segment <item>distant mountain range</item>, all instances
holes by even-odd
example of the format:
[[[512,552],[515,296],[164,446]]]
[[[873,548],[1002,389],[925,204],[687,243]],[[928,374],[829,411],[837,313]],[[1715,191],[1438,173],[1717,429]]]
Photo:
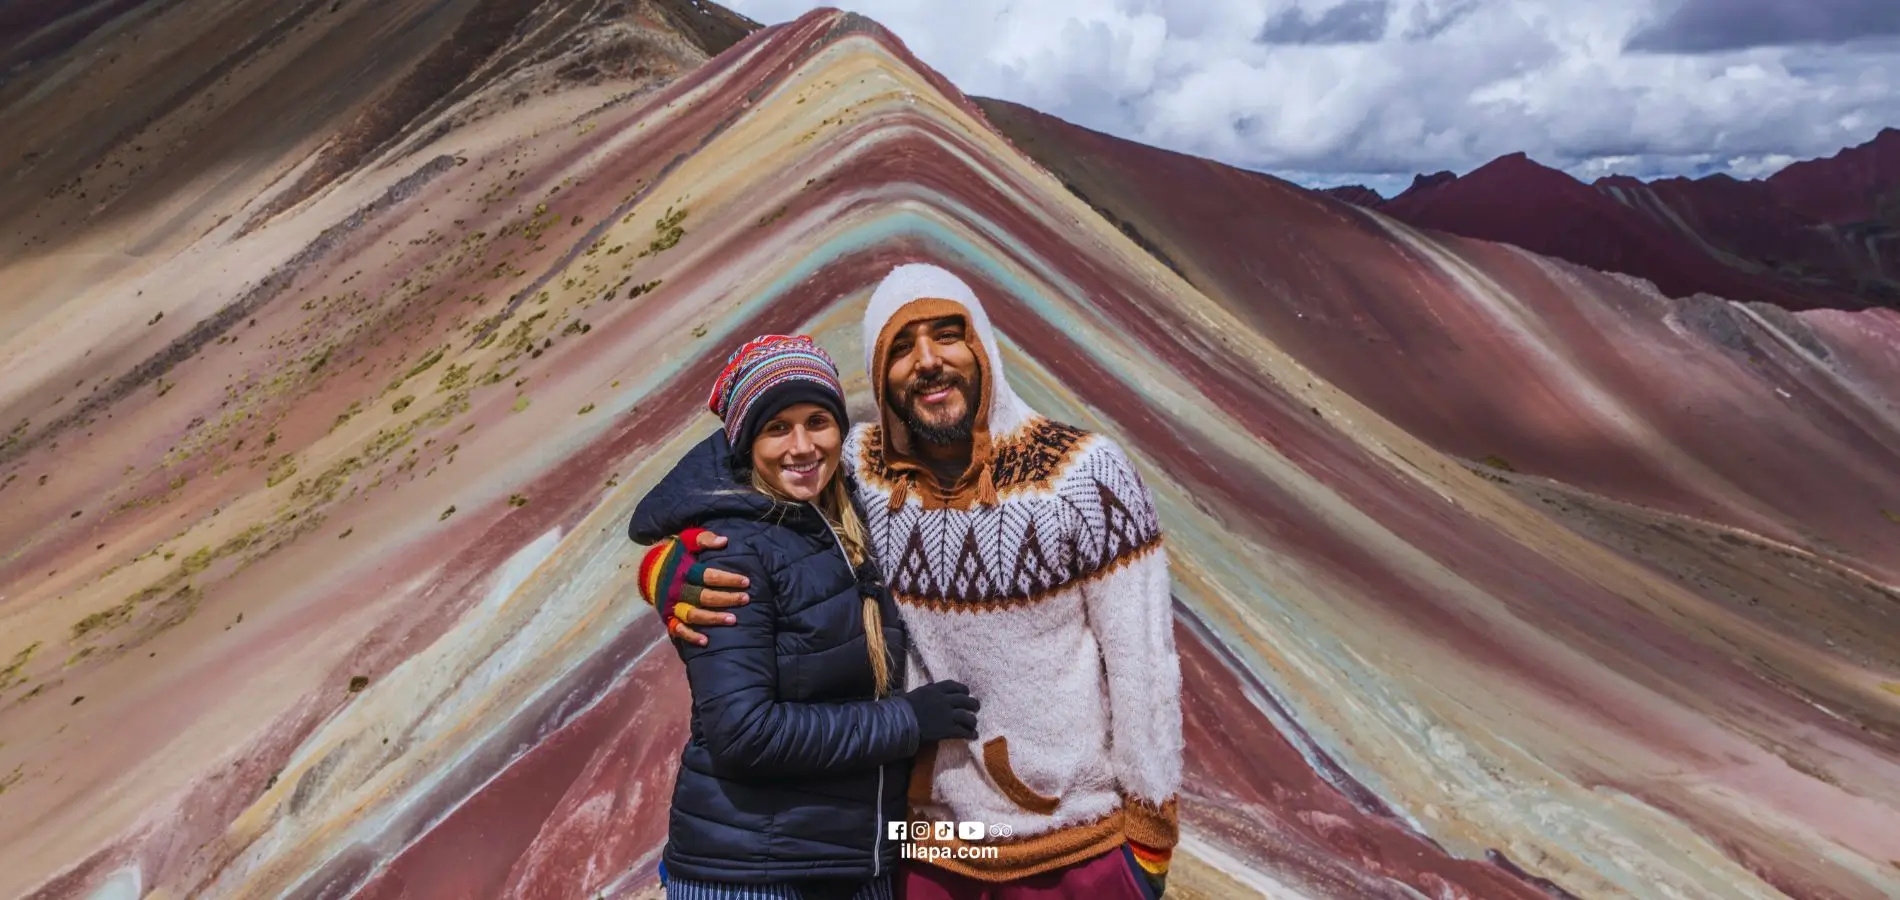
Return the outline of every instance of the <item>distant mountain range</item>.
[[[1740,180],[1727,175],[1643,181],[1618,174],[1588,184],[1518,153],[1501,157],[1461,177],[1448,172],[1419,175],[1407,190],[1390,200],[1359,184],[1322,191],[1336,199],[1373,209],[1415,226],[1504,243],[1600,269],[1643,277],[1674,298],[1706,293],[1734,300],[1768,302],[1790,309],[1900,307],[1900,131],[1889,127],[1869,142],[1827,158],[1796,163],[1763,180]]]

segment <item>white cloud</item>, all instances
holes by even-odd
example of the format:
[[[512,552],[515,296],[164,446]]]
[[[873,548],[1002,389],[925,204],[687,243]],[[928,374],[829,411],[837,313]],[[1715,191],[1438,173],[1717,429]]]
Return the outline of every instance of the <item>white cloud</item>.
[[[1020,102],[1082,125],[1150,144],[1317,183],[1369,182],[1386,189],[1420,171],[1466,170],[1514,150],[1581,176],[1695,174],[1728,168],[1743,177],[1780,168],[1776,160],[1826,155],[1871,138],[1883,125],[1900,125],[1900,43],[1887,39],[1687,53],[1625,50],[1628,40],[1666,19],[1670,0],[966,0],[833,0],[732,0],[727,5],[762,22],[784,21],[824,4],[865,14],[889,27],[922,59],[970,93]],[[1695,46],[1749,43],[1726,38],[1698,43],[1678,23],[1668,39]],[[1761,6],[1812,0],[1751,0]]]
[[[1735,157],[1726,161],[1726,170],[1736,177],[1746,179],[1764,178],[1777,172],[1796,161],[1796,157],[1785,154],[1766,154],[1768,155]]]

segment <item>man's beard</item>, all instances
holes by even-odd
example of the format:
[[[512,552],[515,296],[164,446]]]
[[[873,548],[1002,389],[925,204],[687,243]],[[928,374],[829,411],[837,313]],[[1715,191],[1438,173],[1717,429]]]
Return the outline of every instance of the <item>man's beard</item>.
[[[973,436],[977,411],[969,382],[960,376],[948,374],[929,381],[914,383],[907,392],[903,402],[891,404],[899,419],[914,440],[935,446],[947,446],[970,441]],[[964,401],[964,414],[955,422],[945,425],[938,425],[927,421],[915,411],[914,398],[947,387],[958,391]]]

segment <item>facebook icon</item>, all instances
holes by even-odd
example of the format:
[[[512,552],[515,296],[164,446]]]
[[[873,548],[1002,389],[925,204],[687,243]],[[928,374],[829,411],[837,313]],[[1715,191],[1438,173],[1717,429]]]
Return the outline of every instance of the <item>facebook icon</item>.
[[[902,841],[907,837],[908,831],[908,826],[906,822],[902,821],[891,821],[887,823],[887,836],[889,840],[898,841]]]

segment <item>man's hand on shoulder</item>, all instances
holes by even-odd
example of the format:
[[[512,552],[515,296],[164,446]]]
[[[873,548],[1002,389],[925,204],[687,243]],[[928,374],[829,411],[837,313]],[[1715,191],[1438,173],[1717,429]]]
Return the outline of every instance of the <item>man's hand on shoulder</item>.
[[[736,620],[731,614],[714,611],[740,606],[750,601],[744,590],[750,586],[749,579],[739,574],[708,567],[698,559],[700,552],[726,547],[726,538],[704,529],[693,528],[663,540],[651,547],[642,560],[637,581],[642,598],[663,615],[668,633],[675,639],[701,646],[707,645],[707,638],[693,627],[730,625]]]

